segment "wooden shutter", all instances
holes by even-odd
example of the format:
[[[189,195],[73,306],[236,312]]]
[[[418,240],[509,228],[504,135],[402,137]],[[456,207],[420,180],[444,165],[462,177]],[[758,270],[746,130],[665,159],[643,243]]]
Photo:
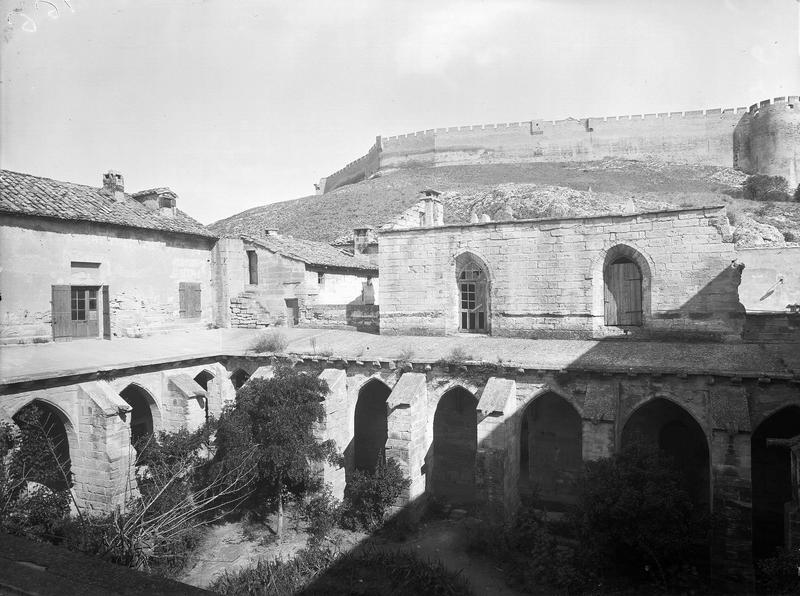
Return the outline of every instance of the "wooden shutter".
[[[101,287],[102,293],[103,324],[103,339],[111,339],[110,309],[109,285],[105,285]]]
[[[53,339],[71,338],[72,334],[71,307],[71,286],[67,285],[52,285],[52,319]]]
[[[623,263],[623,272],[625,284],[625,290],[624,315],[625,325],[642,325],[642,277],[638,267],[634,262]]]
[[[637,325],[642,325],[642,278],[638,266],[630,261],[615,262],[607,267],[605,274],[605,324],[622,326]]]
[[[179,282],[179,308],[180,318],[193,318],[200,317],[202,313],[201,292],[201,283]]]
[[[190,288],[192,297],[191,302],[192,309],[190,317],[201,317],[202,313],[201,292],[201,286],[198,282],[194,284],[190,284],[191,288]]]
[[[180,318],[188,318],[188,291],[187,286],[188,284],[184,282],[180,282],[179,287],[179,314]]]

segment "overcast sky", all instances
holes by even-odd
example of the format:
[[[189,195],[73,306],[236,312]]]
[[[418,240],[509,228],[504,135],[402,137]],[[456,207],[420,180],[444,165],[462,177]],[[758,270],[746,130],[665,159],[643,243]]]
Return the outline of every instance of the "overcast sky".
[[[439,127],[486,123],[744,106],[775,96],[800,94],[800,3],[796,0],[445,0],[281,1],[177,0],[0,0],[5,25],[0,57],[2,79],[1,162],[5,168],[99,187],[103,170],[121,170],[129,191],[167,185],[179,194],[178,206],[205,224],[260,204],[313,194],[313,183],[364,153],[378,136]]]

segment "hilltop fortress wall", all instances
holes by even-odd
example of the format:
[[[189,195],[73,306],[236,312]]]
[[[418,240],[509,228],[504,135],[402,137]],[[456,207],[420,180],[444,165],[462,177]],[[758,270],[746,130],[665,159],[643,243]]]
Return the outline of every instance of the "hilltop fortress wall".
[[[364,180],[380,170],[472,164],[583,161],[614,157],[634,159],[654,156],[672,162],[735,167],[747,173],[762,173],[785,176],[792,188],[798,184],[800,171],[800,97],[790,96],[765,101],[746,107],[612,117],[594,117],[553,121],[542,120],[433,129],[392,137],[379,137],[368,153],[320,182],[320,192],[327,192],[344,185]]]

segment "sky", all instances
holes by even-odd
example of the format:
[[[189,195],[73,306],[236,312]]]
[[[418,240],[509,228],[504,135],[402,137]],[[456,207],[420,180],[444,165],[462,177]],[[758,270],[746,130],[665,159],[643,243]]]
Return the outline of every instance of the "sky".
[[[99,187],[104,170],[122,171],[127,192],[166,186],[178,193],[178,207],[205,224],[255,206],[314,194],[314,183],[365,153],[378,135],[386,136],[440,127],[527,120],[616,115],[746,106],[767,98],[800,94],[800,0],[283,0],[279,1],[219,0],[0,0],[4,28],[0,49],[0,163],[3,168]]]

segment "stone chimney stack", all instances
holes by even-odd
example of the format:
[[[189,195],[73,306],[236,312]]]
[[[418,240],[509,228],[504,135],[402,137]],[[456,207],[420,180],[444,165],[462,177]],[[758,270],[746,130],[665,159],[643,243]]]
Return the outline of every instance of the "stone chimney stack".
[[[121,173],[114,170],[108,170],[103,176],[103,189],[106,193],[113,201],[120,202],[124,200],[124,179]]]
[[[367,253],[368,247],[368,236],[371,228],[355,228],[353,231],[353,255],[362,255]]]
[[[176,211],[177,195],[168,188],[156,188],[137,192],[132,195],[133,199],[148,208],[166,217],[175,217]]]
[[[443,207],[442,203],[438,198],[441,193],[431,188],[420,191],[423,196],[422,200],[424,207],[424,213],[422,219],[423,227],[431,227],[443,225]]]

